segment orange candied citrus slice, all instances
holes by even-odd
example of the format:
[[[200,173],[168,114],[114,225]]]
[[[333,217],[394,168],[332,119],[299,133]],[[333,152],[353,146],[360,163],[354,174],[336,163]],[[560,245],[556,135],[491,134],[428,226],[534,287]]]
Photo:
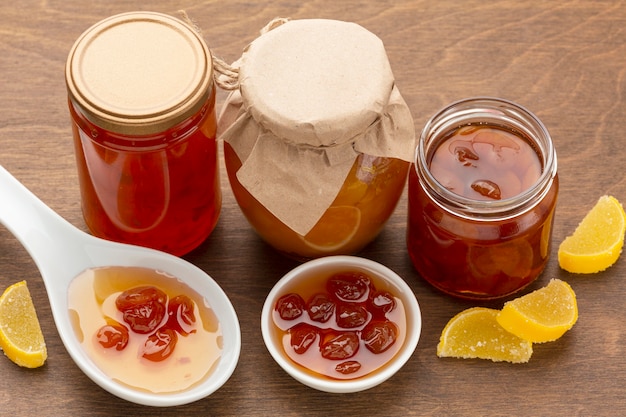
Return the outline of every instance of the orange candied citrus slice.
[[[42,366],[47,358],[47,352],[45,342],[31,297],[25,281],[20,281],[8,287],[0,297],[0,347],[11,361],[23,367],[34,368]]]
[[[329,252],[337,250],[349,243],[356,233],[359,227],[361,220],[361,212],[357,207],[351,206],[330,206],[314,227],[303,239],[308,246],[317,250],[324,252]]]
[[[602,271],[614,264],[618,259],[622,250],[626,228],[626,214],[620,202],[614,196],[601,196],[596,204],[583,219],[572,235],[568,236],[561,244],[558,250],[559,265],[566,271],[574,273],[594,273]]]
[[[459,313],[449,321],[442,332],[436,353],[440,357],[452,357],[468,359],[474,358],[487,359],[497,362],[527,363],[532,355],[532,343],[509,332],[499,325],[496,319],[499,310],[481,307],[473,307]]]
[[[517,336],[534,343],[540,343],[553,341],[559,338],[575,324],[578,318],[578,311],[575,293],[568,283],[557,279],[552,279],[548,285],[535,291],[505,303],[496,320],[503,328]]]

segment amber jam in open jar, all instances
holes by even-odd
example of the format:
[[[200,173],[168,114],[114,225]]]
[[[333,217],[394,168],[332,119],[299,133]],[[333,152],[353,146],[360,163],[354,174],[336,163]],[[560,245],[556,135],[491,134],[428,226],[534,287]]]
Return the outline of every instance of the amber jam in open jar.
[[[218,174],[216,131],[215,93],[211,55],[204,41],[190,26],[175,18],[157,13],[133,12],[114,16],[97,23],[81,35],[70,52],[66,68],[66,77],[84,219],[91,232],[98,237],[149,247],[180,255],[189,252],[205,240],[216,225],[221,207],[221,192]]]
[[[412,261],[421,276],[439,290],[457,297],[473,299],[494,299],[512,294],[534,281],[543,270],[549,257],[552,226],[558,190],[557,159],[550,135],[539,119],[527,110],[509,101],[493,98],[471,98],[454,103],[440,111],[428,121],[420,137],[414,163],[409,175],[407,247]]]

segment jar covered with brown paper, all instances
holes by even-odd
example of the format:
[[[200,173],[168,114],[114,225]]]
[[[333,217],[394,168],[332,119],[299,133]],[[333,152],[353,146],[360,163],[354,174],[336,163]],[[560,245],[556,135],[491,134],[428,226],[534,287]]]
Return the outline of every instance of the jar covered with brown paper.
[[[218,122],[220,139],[224,142],[225,165],[233,193],[244,215],[262,239],[279,251],[295,259],[307,259],[330,255],[356,253],[376,237],[393,212],[405,186],[409,165],[415,151],[415,131],[411,114],[396,85],[383,43],[377,36],[355,23],[318,19],[291,20],[280,19],[270,23],[244,51],[242,57],[223,73],[221,85],[228,84],[232,90],[225,103]]]

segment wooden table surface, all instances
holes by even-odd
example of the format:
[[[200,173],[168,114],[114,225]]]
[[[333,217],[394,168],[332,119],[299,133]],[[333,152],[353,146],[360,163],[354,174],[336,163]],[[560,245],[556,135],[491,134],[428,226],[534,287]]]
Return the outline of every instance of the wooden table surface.
[[[239,315],[242,332],[242,354],[235,373],[221,389],[206,399],[181,407],[158,409],[131,404],[108,394],[83,375],[67,354],[55,329],[41,276],[27,253],[6,229],[0,226],[0,288],[25,278],[31,290],[50,354],[46,366],[35,370],[22,369],[0,356],[0,415],[103,415],[317,416],[321,415],[450,416],[471,415],[494,416],[614,416],[626,414],[626,258],[605,272],[591,276],[572,276],[559,268],[556,256],[558,246],[602,194],[612,194],[626,203],[626,2],[622,1],[437,1],[286,1],[274,2],[189,0],[138,1],[20,0],[0,3],[0,163],[65,219],[83,230],[63,71],[68,51],[77,37],[91,24],[119,12],[147,9],[175,15],[182,8],[196,21],[214,54],[232,63],[266,23],[275,17],[339,19],[357,22],[378,35],[385,43],[399,89],[411,108],[417,132],[436,110],[454,100],[477,95],[497,96],[518,102],[536,113],[550,130],[557,150],[561,185],[549,265],[532,288],[545,285],[552,276],[568,281],[578,295],[580,318],[575,327],[557,342],[537,345],[529,364],[516,365],[477,360],[438,359],[435,350],[443,326],[454,314],[477,303],[456,300],[432,290],[415,272],[405,252],[406,193],[380,237],[360,254],[389,266],[405,279],[416,294],[423,313],[423,331],[417,350],[403,369],[384,384],[363,393],[334,395],[314,391],[296,382],[279,368],[265,349],[260,333],[260,313],[264,298],[275,282],[297,264],[276,254],[255,235],[238,209],[221,165],[224,200],[220,222],[207,242],[185,258],[204,269],[225,289]],[[501,308],[502,301],[482,305]],[[223,103],[226,93],[220,92],[217,105]]]

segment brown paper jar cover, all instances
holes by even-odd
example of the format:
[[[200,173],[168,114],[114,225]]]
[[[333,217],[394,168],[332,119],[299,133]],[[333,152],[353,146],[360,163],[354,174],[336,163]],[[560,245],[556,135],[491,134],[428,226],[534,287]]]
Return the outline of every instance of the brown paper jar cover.
[[[218,122],[219,136],[236,154],[242,165],[236,172],[236,180],[273,215],[299,235],[304,236],[312,229],[332,204],[359,156],[364,155],[375,158],[392,158],[408,162],[412,161],[415,148],[415,132],[411,114],[396,86],[383,43],[377,36],[355,23],[321,19],[304,19],[285,22],[265,32],[244,49],[242,56],[233,66],[237,68],[239,88],[231,92],[224,105]]]

